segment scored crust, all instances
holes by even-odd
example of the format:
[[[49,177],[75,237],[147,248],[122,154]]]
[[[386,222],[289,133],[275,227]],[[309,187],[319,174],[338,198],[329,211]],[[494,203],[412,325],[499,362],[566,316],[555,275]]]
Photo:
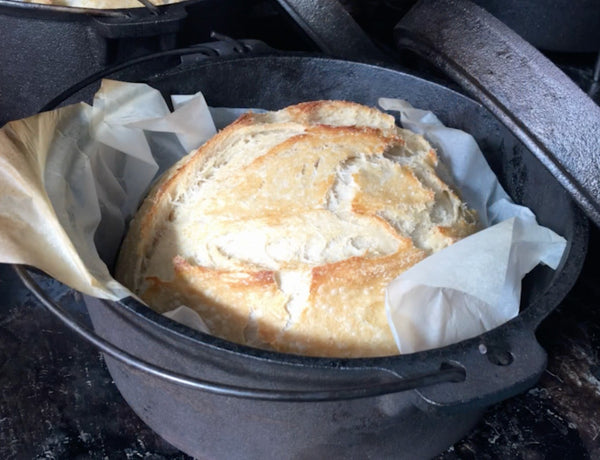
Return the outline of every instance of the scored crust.
[[[437,175],[438,157],[423,137],[397,127],[393,117],[370,107],[344,101],[314,101],[295,105],[275,112],[245,114],[172,167],[155,184],[132,221],[117,262],[116,278],[160,313],[184,305],[197,310],[213,334],[235,342],[311,356],[354,357],[398,354],[384,309],[384,289],[390,281],[428,255],[476,231],[476,216]]]

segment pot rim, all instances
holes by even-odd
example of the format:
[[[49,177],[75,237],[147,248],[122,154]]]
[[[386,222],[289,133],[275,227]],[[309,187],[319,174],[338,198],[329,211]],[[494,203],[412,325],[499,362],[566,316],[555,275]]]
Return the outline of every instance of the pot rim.
[[[424,369],[431,371],[432,364],[457,362],[459,367],[465,363],[474,376],[481,370],[482,360],[476,357],[486,352],[481,349],[489,345],[511,343],[518,354],[524,345],[531,345],[517,363],[515,382],[509,379],[508,389],[496,390],[502,378],[497,375],[497,382],[491,382],[490,397],[482,398],[480,388],[473,389],[473,378],[466,383],[469,396],[477,404],[494,402],[508,397],[508,391],[521,391],[537,379],[541,372],[544,354],[535,340],[534,333],[538,325],[560,302],[575,282],[582,267],[587,247],[588,220],[569,195],[568,204],[572,211],[574,232],[554,277],[543,292],[536,295],[517,317],[502,325],[481,335],[439,348],[407,354],[380,357],[348,358],[313,357],[266,350],[238,344],[194,330],[159,314],[131,297],[117,301],[102,301],[116,310],[124,308],[136,318],[141,318],[145,324],[191,343],[198,348],[274,364],[301,368],[354,369],[368,369],[386,371],[396,377],[405,374],[408,368],[416,373]],[[480,107],[478,102],[443,85],[414,75],[394,66],[384,66],[312,55],[288,53],[283,55],[249,56],[238,56],[195,62],[193,68],[197,69],[220,62],[235,60],[277,59],[281,62],[297,59],[331,61],[357,66],[365,66],[398,73],[422,81],[429,87],[440,87]],[[438,394],[449,400],[443,389]],[[57,105],[74,94],[67,94]],[[531,371],[528,365],[534,363],[535,370]],[[428,394],[436,392],[429,387]]]

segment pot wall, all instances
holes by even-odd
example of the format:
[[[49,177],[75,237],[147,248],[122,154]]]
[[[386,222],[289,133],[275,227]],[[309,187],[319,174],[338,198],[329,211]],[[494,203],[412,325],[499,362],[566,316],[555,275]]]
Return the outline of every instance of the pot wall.
[[[166,440],[189,455],[203,459],[255,459],[264,458],[301,459],[430,458],[468,433],[481,416],[482,409],[464,410],[451,416],[426,412],[412,404],[417,396],[413,391],[363,399],[333,402],[289,402],[263,401],[222,396],[180,386],[132,369],[106,356],[108,368],[121,394],[142,420]],[[139,356],[156,364],[204,379],[225,381],[266,388],[284,385],[299,387],[349,385],[368,379],[385,378],[387,373],[353,371],[319,370],[294,366],[287,372],[279,366],[244,358],[245,365],[229,354],[190,346],[189,340],[172,333],[151,334],[139,321],[123,311],[117,312],[106,303],[93,299],[85,299],[96,332]],[[305,378],[297,379],[300,372]]]
[[[317,458],[341,459],[392,458],[428,459],[439,453],[469,432],[482,415],[480,410],[452,416],[426,414],[411,404],[409,395],[398,395],[339,402],[301,403],[265,402],[217,396],[182,388],[132,372],[121,364],[107,359],[109,371],[124,398],[145,423],[167,441],[194,458],[209,459],[262,459],[267,458],[311,460]]]

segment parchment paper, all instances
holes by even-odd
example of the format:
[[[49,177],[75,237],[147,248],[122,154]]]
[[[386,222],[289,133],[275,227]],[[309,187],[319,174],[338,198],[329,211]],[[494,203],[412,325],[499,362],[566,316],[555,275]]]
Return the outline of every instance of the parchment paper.
[[[0,131],[0,262],[34,265],[72,288],[96,297],[118,299],[131,294],[113,279],[108,268],[113,262],[126,225],[155,177],[189,151],[196,148],[246,109],[208,108],[202,94],[171,97],[175,109],[172,114],[159,92],[145,85],[104,80],[91,106],[81,103],[7,124]],[[466,133],[444,127],[431,113],[414,109],[403,101],[380,99],[383,109],[400,111],[403,126],[426,135],[450,170],[454,182],[469,205],[475,208],[488,228],[426,259],[391,283],[386,292],[386,311],[400,351],[406,353],[443,345],[479,334],[504,322],[518,314],[520,282],[525,273],[542,261],[555,269],[567,244],[564,239],[537,224],[533,215],[528,209],[512,204],[486,163],[474,140]],[[184,306],[167,315],[201,331],[206,327],[196,313]]]
[[[478,212],[482,224],[487,228],[427,258],[401,275],[389,285],[386,291],[386,311],[399,349],[403,354],[446,345],[481,334],[498,326],[518,315],[522,278],[541,262],[555,269],[559,265],[567,241],[548,229],[538,225],[532,212],[527,208],[514,204],[497,180],[472,136],[462,131],[445,127],[431,112],[415,109],[407,102],[382,98],[378,103],[387,110],[400,112],[402,126],[423,135],[437,151],[438,155],[451,170],[455,185],[467,203]]]

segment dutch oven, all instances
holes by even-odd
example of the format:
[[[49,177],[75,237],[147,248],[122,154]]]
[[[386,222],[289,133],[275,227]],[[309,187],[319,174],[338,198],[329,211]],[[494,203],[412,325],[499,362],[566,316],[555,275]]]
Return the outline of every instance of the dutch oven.
[[[397,42],[429,57],[476,95],[484,105],[456,91],[411,74],[394,65],[287,53],[182,60],[179,66],[139,78],[166,94],[203,92],[209,105],[258,107],[274,109],[302,101],[321,98],[346,99],[374,106],[380,96],[404,98],[417,107],[432,110],[445,124],[472,133],[502,184],[515,201],[532,208],[540,223],[568,239],[567,248],[557,271],[538,266],[524,280],[520,315],[488,333],[446,347],[399,356],[358,359],[314,358],[271,352],[234,344],[180,325],[156,313],[129,297],[117,303],[84,296],[94,331],[76,322],[46,294],[24,267],[16,267],[19,275],[47,308],[105,352],[107,366],[124,399],[151,428],[182,451],[199,458],[425,458],[435,455],[465,435],[478,420],[486,407],[532,387],[545,368],[546,354],[535,338],[536,327],[559,304],[577,279],[587,249],[588,221],[582,210],[598,224],[598,140],[594,134],[600,131],[600,109],[538,53],[483,10],[464,0],[425,1],[419,3],[397,27]],[[500,51],[480,44],[504,36]],[[532,91],[527,81],[535,71],[540,91]],[[92,94],[92,88],[66,99],[70,103]],[[291,2],[286,6],[299,15],[298,2]]]

